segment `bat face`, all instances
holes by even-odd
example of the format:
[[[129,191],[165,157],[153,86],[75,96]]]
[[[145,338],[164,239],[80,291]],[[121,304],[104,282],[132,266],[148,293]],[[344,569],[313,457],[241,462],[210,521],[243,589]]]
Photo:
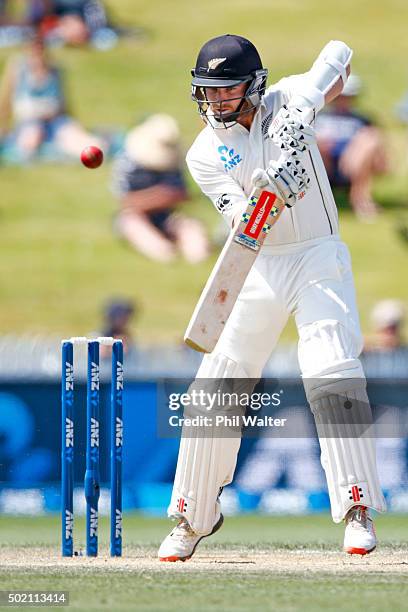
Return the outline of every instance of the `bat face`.
[[[257,189],[251,194],[246,208],[238,225],[231,233],[215,265],[198,302],[186,332],[184,340],[189,346],[198,351],[205,352],[212,352],[223,330],[246,279],[254,263],[267,234],[277,220],[286,206],[270,191]]]

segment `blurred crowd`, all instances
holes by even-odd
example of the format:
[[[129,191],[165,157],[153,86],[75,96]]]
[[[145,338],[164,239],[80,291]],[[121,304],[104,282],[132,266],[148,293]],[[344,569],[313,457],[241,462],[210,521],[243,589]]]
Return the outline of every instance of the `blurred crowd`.
[[[108,50],[118,42],[121,36],[142,36],[143,30],[116,26],[101,0],[32,0],[26,2],[24,14],[15,14],[12,1],[0,0],[0,47],[22,45],[20,52],[13,50],[5,65],[0,83],[0,164],[22,164],[51,161],[62,163],[73,161],[77,163],[81,151],[90,144],[100,147],[107,159],[112,161],[111,192],[116,202],[113,231],[117,237],[143,256],[164,264],[181,257],[192,265],[207,259],[216,238],[211,241],[202,223],[188,214],[190,196],[187,184],[182,141],[178,123],[172,116],[162,113],[149,115],[125,132],[122,127],[112,127],[112,134],[90,132],[77,118],[65,94],[65,73],[52,57],[53,47],[65,45],[70,47],[89,46],[98,50]],[[334,191],[342,191],[354,214],[362,221],[373,221],[381,210],[373,195],[373,182],[375,178],[388,172],[391,166],[386,134],[376,119],[360,111],[360,99],[364,90],[362,80],[353,73],[339,97],[317,117],[315,128],[317,140]],[[401,331],[404,319],[403,306],[391,299],[376,306],[373,316],[374,333],[367,341],[366,350],[391,350],[403,344]],[[137,309],[134,304],[118,299],[110,304],[106,311],[105,332],[125,339],[129,347],[134,342],[127,325]],[[398,110],[400,119],[408,121],[408,104],[404,99]]]
[[[102,0],[27,0],[24,4],[25,10],[16,14],[13,0],[0,0],[0,47],[12,46],[23,42],[36,31],[43,37],[48,44],[55,46],[67,45],[72,46],[81,46],[89,44],[97,49],[106,50],[114,46],[118,41],[119,37],[138,37],[143,35],[142,28],[132,28],[119,26],[113,22]]]
[[[113,192],[119,204],[119,211],[115,220],[115,229],[118,235],[143,254],[163,262],[171,261],[179,251],[191,262],[200,262],[208,253],[207,241],[201,226],[183,215],[175,215],[176,209],[188,199],[184,176],[185,170],[178,126],[173,118],[162,115],[148,118],[125,134],[120,127],[114,138],[92,134],[75,119],[75,112],[68,104],[65,93],[65,74],[52,58],[49,47],[58,44],[73,46],[93,45],[109,33],[116,37],[131,30],[114,26],[101,0],[32,0],[26,3],[26,12],[18,19],[10,10],[11,2],[0,0],[0,47],[2,30],[20,28],[26,48],[19,54],[12,54],[3,71],[0,88],[0,160],[6,163],[24,163],[35,159],[65,161],[78,158],[79,152],[89,143],[103,148],[106,157],[120,152],[120,157],[113,169]],[[375,119],[359,111],[363,84],[357,75],[351,74],[341,95],[318,115],[315,127],[318,144],[333,188],[344,192],[351,208],[359,219],[372,222],[380,210],[373,196],[373,179],[390,171],[389,154],[384,131]]]
[[[37,34],[28,44],[26,53],[18,56],[12,56],[6,66],[0,88],[0,137],[2,137],[2,148],[5,156],[17,163],[24,163],[34,159],[46,150],[53,151],[54,155],[50,152],[51,159],[60,156],[78,158],[83,148],[92,142],[104,148],[104,143],[97,137],[89,133],[70,113],[64,91],[63,75],[60,69],[49,59],[43,38]]]
[[[50,46],[57,41],[72,46],[84,45],[94,41],[95,34],[111,26],[101,2],[76,0],[56,2],[37,0],[29,3],[26,17],[19,22],[11,20],[7,12],[8,2],[1,3],[1,27],[32,28],[22,51],[11,55],[5,66],[0,84],[0,163],[24,164],[36,161],[77,162],[82,150],[91,144],[102,149],[106,158],[117,156],[113,167],[112,190],[117,200],[119,209],[114,222],[115,234],[145,256],[160,262],[169,262],[180,255],[193,264],[205,259],[209,252],[208,239],[201,223],[181,212],[179,207],[189,199],[185,178],[184,157],[178,124],[173,117],[163,114],[150,116],[126,134],[118,128],[110,134],[99,135],[88,130],[78,121],[66,98],[64,72],[52,59]]]
[[[108,156],[116,151],[121,135],[117,128],[103,139],[95,134],[91,134],[78,121],[66,98],[65,87],[65,73],[52,57],[52,48],[59,46],[79,47],[84,46],[106,51],[115,45],[122,36],[137,38],[143,35],[143,29],[124,27],[114,24],[101,0],[28,0],[16,11],[15,1],[0,0],[0,47],[13,47],[21,45],[22,49],[19,53],[12,51],[3,71],[0,83],[0,163],[22,164],[34,161],[61,161],[77,160],[80,152],[86,145],[91,143],[102,148]]]

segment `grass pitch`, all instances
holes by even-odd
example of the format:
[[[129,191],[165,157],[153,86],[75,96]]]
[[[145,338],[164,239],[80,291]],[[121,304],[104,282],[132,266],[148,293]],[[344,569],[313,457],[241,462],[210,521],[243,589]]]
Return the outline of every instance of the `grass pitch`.
[[[376,522],[381,547],[368,557],[349,557],[341,552],[342,527],[333,525],[328,515],[304,517],[268,517],[252,516],[228,518],[219,533],[201,544],[192,560],[185,563],[160,563],[156,558],[158,544],[170,529],[169,521],[130,515],[125,518],[125,547],[123,559],[110,559],[107,555],[108,521],[102,521],[101,556],[96,560],[83,557],[62,560],[59,555],[59,517],[41,519],[3,518],[0,539],[0,590],[41,589],[66,590],[70,591],[70,608],[78,610],[98,610],[103,609],[152,611],[190,609],[196,611],[224,610],[233,612],[250,610],[338,610],[342,611],[404,609],[408,593],[408,529],[406,516],[380,516]],[[80,520],[76,524],[77,546],[79,550],[84,543],[84,522]]]

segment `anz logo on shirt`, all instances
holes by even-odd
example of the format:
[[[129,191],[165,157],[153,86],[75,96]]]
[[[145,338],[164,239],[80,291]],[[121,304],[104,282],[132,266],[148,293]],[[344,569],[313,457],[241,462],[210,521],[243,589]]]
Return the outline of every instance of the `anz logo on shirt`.
[[[220,159],[224,165],[224,168],[227,172],[237,166],[242,160],[240,154],[236,154],[233,148],[229,149],[224,145],[218,147],[218,152],[220,155]]]

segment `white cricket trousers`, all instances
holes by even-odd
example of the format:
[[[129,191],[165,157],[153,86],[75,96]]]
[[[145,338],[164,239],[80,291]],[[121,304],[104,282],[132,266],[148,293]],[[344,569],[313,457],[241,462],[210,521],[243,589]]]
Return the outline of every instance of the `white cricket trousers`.
[[[316,421],[321,420],[339,399],[339,388],[349,399],[367,403],[364,374],[358,358],[363,345],[356,303],[350,256],[347,246],[336,236],[281,247],[264,246],[244,286],[222,334],[213,352],[205,356],[197,374],[197,378],[260,378],[265,365],[273,350],[290,315],[294,317],[299,334],[298,357],[307,397]],[[168,510],[169,516],[176,517],[184,516],[197,533],[210,533],[219,516],[220,508],[218,497],[219,489],[232,481],[240,442],[239,438],[206,439],[182,437],[171,503]],[[375,448],[373,439],[344,441],[340,430],[336,437],[328,439],[319,434],[322,453],[322,462],[327,478],[333,518],[338,523],[355,502],[351,491],[360,491],[362,503],[381,511],[386,508],[380,488],[375,463]]]

